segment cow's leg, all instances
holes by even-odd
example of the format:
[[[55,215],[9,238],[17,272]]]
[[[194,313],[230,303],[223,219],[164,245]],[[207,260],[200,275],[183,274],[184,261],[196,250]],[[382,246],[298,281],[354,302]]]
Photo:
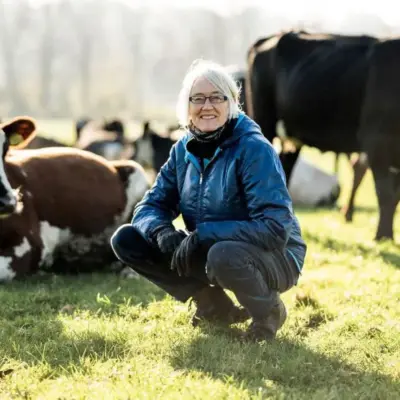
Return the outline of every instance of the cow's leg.
[[[387,238],[389,239],[393,239],[393,226],[395,210],[399,201],[400,193],[400,173],[393,171],[389,168],[375,168],[371,165],[374,178],[379,207],[379,221],[377,230],[375,240],[379,240]]]
[[[352,162],[350,158],[350,154],[347,155],[352,166],[353,170],[353,180],[351,192],[347,204],[342,209],[342,214],[344,215],[347,222],[351,222],[353,220],[354,208],[354,204],[356,193],[363,179],[368,168],[368,162],[367,157],[365,153],[361,153],[360,155],[357,155],[356,159]]]
[[[289,187],[290,181],[291,176],[295,165],[299,156],[301,150],[301,146],[293,152],[286,152],[282,150],[280,154],[280,158],[286,177],[287,186]]]
[[[335,154],[334,167],[334,173],[337,177],[338,176],[339,168],[339,161],[340,153],[336,153],[338,154]]]

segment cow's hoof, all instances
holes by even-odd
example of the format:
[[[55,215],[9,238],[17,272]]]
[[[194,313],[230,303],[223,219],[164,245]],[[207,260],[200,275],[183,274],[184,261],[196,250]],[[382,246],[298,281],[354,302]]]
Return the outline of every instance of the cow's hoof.
[[[352,222],[353,220],[353,211],[352,211],[345,206],[341,209],[341,214],[343,215],[346,222]]]

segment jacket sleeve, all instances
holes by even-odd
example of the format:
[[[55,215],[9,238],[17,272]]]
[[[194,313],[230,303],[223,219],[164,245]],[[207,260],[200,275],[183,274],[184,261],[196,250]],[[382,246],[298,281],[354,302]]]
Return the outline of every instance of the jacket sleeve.
[[[251,139],[243,143],[244,149],[239,159],[238,178],[242,186],[248,210],[248,220],[240,221],[231,221],[204,222],[198,225],[197,229],[200,241],[209,244],[225,240],[242,241],[256,245],[269,250],[284,247],[289,239],[293,222],[292,202],[286,186],[285,175],[279,157],[271,145],[267,141]]]
[[[144,197],[136,206],[133,215],[132,224],[146,239],[150,240],[154,238],[154,234],[165,227],[173,227],[172,222],[176,219],[179,214],[179,194],[177,180],[176,162],[177,152],[176,148],[179,142],[172,147],[168,160],[162,167],[151,189],[147,191]]]

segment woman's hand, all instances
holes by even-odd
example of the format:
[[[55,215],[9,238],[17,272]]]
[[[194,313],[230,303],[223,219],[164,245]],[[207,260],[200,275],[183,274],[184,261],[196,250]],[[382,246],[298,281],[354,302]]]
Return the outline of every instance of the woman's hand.
[[[167,228],[157,233],[157,244],[162,254],[173,254],[177,248],[178,248],[185,236],[182,232],[177,231],[173,228]]]
[[[189,276],[190,274],[192,256],[199,246],[199,240],[196,230],[189,235],[183,239],[179,246],[175,251],[172,258],[171,265],[171,269],[177,271],[179,276]]]

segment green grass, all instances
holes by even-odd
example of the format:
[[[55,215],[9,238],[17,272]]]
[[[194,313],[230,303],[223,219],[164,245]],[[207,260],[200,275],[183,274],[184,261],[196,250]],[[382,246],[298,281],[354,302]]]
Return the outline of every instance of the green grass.
[[[354,224],[345,224],[338,210],[296,210],[309,248],[306,263],[299,285],[283,295],[290,316],[274,343],[254,344],[239,342],[237,332],[246,328],[246,324],[237,325],[231,330],[206,325],[193,329],[189,323],[191,313],[186,304],[180,304],[143,279],[137,281],[121,280],[113,275],[96,275],[77,277],[53,277],[13,283],[0,287],[0,372],[0,399],[269,399],[400,399],[400,253],[398,243],[387,242],[376,244],[373,240],[377,222],[376,199],[370,173],[357,196],[357,207]],[[329,171],[334,167],[332,154],[321,155],[316,151],[307,149],[305,156]],[[344,157],[340,165],[343,187],[340,204],[347,198],[351,177]],[[397,214],[396,233],[400,238],[400,220]]]

